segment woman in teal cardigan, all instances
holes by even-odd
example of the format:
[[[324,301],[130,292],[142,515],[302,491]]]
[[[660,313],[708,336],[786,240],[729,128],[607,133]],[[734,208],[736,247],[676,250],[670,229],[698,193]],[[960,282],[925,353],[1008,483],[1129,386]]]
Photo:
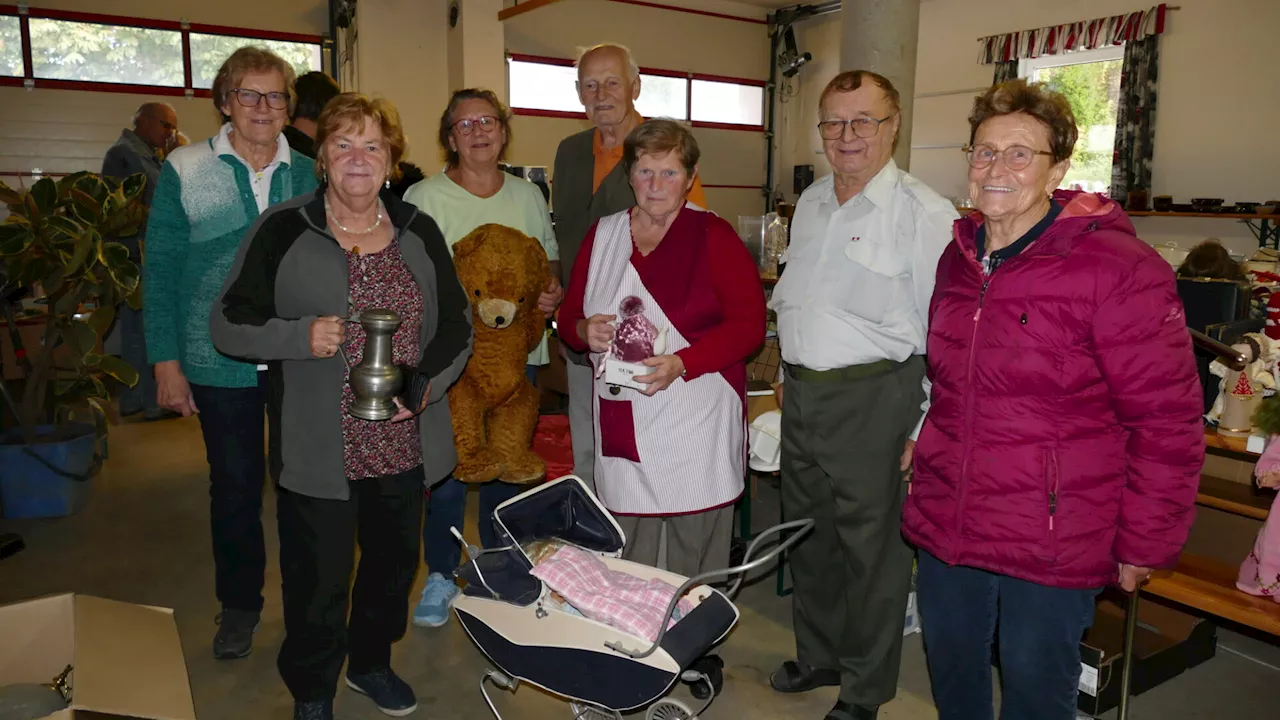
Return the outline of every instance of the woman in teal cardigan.
[[[198,413],[210,469],[211,516],[217,595],[221,607],[212,653],[219,659],[244,657],[250,652],[262,605],[266,555],[260,515],[265,472],[264,413],[267,403],[267,368],[217,353],[209,336],[208,317],[244,235],[268,206],[317,189],[313,160],[291,150],[281,133],[294,100],[295,71],[287,62],[263,48],[245,47],[230,55],[215,78],[211,94],[225,124],[215,137],[174,150],[163,165],[149,216],[143,271],[144,319],[149,362],[155,365],[158,405],[188,416]]]

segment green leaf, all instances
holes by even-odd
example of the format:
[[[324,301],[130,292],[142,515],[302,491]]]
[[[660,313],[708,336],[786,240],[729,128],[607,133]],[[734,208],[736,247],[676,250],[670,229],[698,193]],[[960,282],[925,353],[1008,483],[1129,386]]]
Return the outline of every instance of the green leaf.
[[[109,188],[102,177],[94,174],[86,174],[77,180],[75,184],[75,188],[94,199],[96,206],[100,214],[102,206],[110,192]]]
[[[33,213],[33,221],[36,215],[43,216],[53,213],[57,204],[58,197],[56,184],[52,178],[45,177],[35,183],[28,195],[28,204],[34,201],[38,213]]]
[[[136,287],[127,296],[125,300],[133,310],[138,311],[143,310],[143,282],[140,280]]]
[[[97,335],[87,322],[71,319],[63,330],[63,336],[67,343],[78,358],[84,358],[89,354],[95,352],[98,341]]]
[[[75,242],[85,233],[86,227],[81,223],[71,218],[60,215],[47,215],[41,221],[39,226],[47,232],[46,236],[51,242],[60,243],[66,242],[68,243]]]
[[[102,242],[99,254],[99,259],[107,269],[112,279],[127,292],[131,292],[137,287],[140,277],[138,266],[130,259],[128,250],[124,245],[114,242]]]
[[[116,356],[107,355],[102,356],[98,366],[103,372],[129,387],[133,387],[138,382],[139,374],[134,368],[124,361]]]
[[[108,305],[104,305],[95,309],[88,320],[88,324],[99,337],[103,337],[110,328],[115,319],[116,313],[116,305],[113,303]]]
[[[0,180],[0,203],[10,206],[21,205],[23,202],[23,194],[11,188]]]
[[[86,367],[97,367],[100,363],[104,356],[94,352],[90,352],[83,357],[83,362]]]
[[[79,187],[74,187],[69,191],[69,196],[73,203],[76,212],[87,222],[99,222],[102,218],[102,202],[83,190]]]
[[[146,177],[144,173],[137,173],[124,179],[121,187],[124,199],[131,200],[141,196],[146,187]]]
[[[62,273],[64,277],[70,277],[80,270],[85,263],[91,256],[96,254],[99,239],[96,232],[91,229],[86,229],[77,240],[74,251],[63,267]]]
[[[110,396],[106,387],[98,377],[91,375],[88,378],[92,385],[92,391],[86,395],[91,398],[95,397],[109,400]]]
[[[0,255],[11,256],[21,253],[29,246],[34,239],[34,234],[30,225],[23,223],[7,222],[0,225]]]

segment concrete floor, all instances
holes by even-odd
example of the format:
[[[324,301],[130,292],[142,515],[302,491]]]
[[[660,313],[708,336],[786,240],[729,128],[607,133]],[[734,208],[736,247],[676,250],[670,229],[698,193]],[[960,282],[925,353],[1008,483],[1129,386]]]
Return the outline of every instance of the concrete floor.
[[[69,591],[174,608],[187,662],[197,712],[200,720],[289,719],[291,700],[276,671],[275,658],[283,633],[279,592],[273,500],[268,492],[265,514],[269,557],[266,604],[253,655],[241,661],[214,661],[210,651],[216,613],[208,526],[207,469],[196,419],[143,424],[129,423],[112,428],[109,458],[87,510],[63,520],[0,521],[0,531],[22,532],[28,549],[0,563],[0,603]],[[797,697],[780,695],[768,689],[768,674],[795,651],[790,626],[790,598],[777,598],[771,572],[740,595],[741,622],[720,651],[728,665],[724,693],[702,718],[709,720],[760,718],[819,720],[835,701],[835,688]],[[1133,720],[1176,718],[1263,718],[1280,716],[1280,647],[1221,631],[1218,657],[1134,700]],[[412,627],[394,651],[394,667],[418,692],[421,707],[413,717],[482,720],[492,717],[477,689],[487,662],[454,621],[442,629],[425,630]],[[917,633],[905,641],[898,698],[880,712],[884,720],[924,720],[938,717],[931,701],[921,638]],[[514,693],[494,692],[498,709],[507,720],[570,719],[568,705],[529,686]],[[368,720],[383,717],[368,701],[342,687],[336,700],[338,718]],[[754,505],[757,530],[777,518],[777,492],[762,482]]]

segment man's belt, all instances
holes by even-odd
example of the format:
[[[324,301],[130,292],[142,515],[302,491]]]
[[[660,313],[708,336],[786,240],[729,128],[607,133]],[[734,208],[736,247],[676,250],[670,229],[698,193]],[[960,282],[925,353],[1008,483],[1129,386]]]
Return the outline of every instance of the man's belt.
[[[857,380],[884,374],[898,367],[903,364],[885,359],[870,363],[819,371],[783,362],[787,375],[803,382],[831,382]]]

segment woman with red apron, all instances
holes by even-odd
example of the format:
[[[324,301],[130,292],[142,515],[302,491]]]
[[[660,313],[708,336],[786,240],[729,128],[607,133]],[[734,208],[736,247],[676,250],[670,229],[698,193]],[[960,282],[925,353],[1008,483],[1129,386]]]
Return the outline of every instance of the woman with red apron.
[[[728,566],[733,504],[743,491],[746,452],[745,415],[746,359],[763,341],[767,314],[758,271],[747,249],[726,221],[685,201],[696,171],[698,148],[689,131],[673,121],[655,120],[641,125],[625,140],[623,163],[636,197],[636,208],[603,218],[589,233],[576,260],[558,325],[562,341],[579,352],[590,350],[597,369],[594,398],[596,444],[595,481],[597,496],[617,518],[627,537],[624,558],[656,567],[661,529],[667,530],[666,569],[686,577]],[[665,336],[665,351],[643,361],[651,373],[635,377],[647,390],[609,385],[600,371],[613,337],[619,306],[631,297],[640,299],[645,317]]]

